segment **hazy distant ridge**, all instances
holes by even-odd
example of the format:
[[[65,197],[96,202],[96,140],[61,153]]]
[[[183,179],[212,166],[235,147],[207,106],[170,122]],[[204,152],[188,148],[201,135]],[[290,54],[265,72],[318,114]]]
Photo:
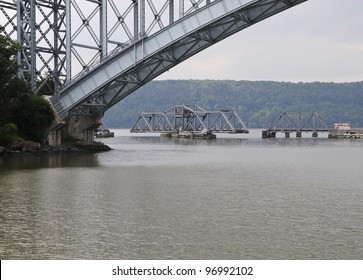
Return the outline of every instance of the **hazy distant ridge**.
[[[336,122],[350,122],[355,127],[363,127],[363,82],[345,83],[297,83],[262,81],[200,80],[168,80],[166,81],[152,81],[107,111],[103,121],[106,126],[114,128],[130,128],[134,123],[141,112],[149,111],[163,111],[177,104],[195,104],[209,110],[229,108],[237,111],[248,128],[266,127],[276,119],[281,112],[319,112],[330,127]]]

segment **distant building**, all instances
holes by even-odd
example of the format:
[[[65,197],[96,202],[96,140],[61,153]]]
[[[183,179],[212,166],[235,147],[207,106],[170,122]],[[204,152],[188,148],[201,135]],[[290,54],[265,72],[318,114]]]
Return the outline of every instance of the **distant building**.
[[[351,124],[349,123],[334,123],[334,129],[339,130],[349,130],[351,128]]]

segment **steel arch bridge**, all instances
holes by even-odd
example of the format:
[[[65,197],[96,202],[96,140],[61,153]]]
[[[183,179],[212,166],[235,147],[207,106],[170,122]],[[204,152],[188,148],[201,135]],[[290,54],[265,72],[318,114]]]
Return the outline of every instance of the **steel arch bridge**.
[[[162,73],[218,42],[252,25],[278,13],[302,3],[308,0],[124,0],[120,1],[110,0],[0,0],[0,29],[8,36],[18,41],[22,50],[18,53],[19,76],[27,80],[35,92],[47,86],[54,94],[50,100],[58,116],[58,120],[66,121],[73,116],[84,116],[100,119],[108,109],[127,96]]]

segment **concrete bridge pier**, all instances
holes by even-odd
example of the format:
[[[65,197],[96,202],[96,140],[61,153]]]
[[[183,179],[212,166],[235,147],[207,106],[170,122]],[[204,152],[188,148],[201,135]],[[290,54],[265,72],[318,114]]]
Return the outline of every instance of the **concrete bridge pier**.
[[[51,146],[58,146],[62,144],[62,129],[64,128],[65,124],[64,122],[58,123],[54,122],[52,126],[50,128],[48,134],[48,144]]]
[[[67,120],[67,128],[64,134],[65,137],[71,137],[78,140],[84,141],[88,143],[93,143],[94,141],[94,130],[100,126],[101,126],[102,122],[101,120],[92,116],[70,116]]]
[[[49,129],[48,138],[49,145],[54,146],[63,144],[64,140],[68,138],[75,140],[83,141],[90,144],[94,142],[94,130],[99,127],[102,123],[100,119],[90,116],[70,116],[66,121],[58,122],[55,120],[53,124]]]

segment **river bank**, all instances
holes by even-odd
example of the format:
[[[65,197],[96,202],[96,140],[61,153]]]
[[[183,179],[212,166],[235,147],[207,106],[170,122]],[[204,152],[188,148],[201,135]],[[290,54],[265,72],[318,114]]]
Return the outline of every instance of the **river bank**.
[[[71,143],[57,146],[43,145],[39,143],[35,142],[27,141],[22,142],[17,142],[12,144],[8,147],[4,147],[0,146],[0,158],[11,157],[35,156],[43,154],[69,153],[95,153],[109,151],[112,149],[110,147],[101,142],[97,142],[89,143],[82,141],[78,141]]]

